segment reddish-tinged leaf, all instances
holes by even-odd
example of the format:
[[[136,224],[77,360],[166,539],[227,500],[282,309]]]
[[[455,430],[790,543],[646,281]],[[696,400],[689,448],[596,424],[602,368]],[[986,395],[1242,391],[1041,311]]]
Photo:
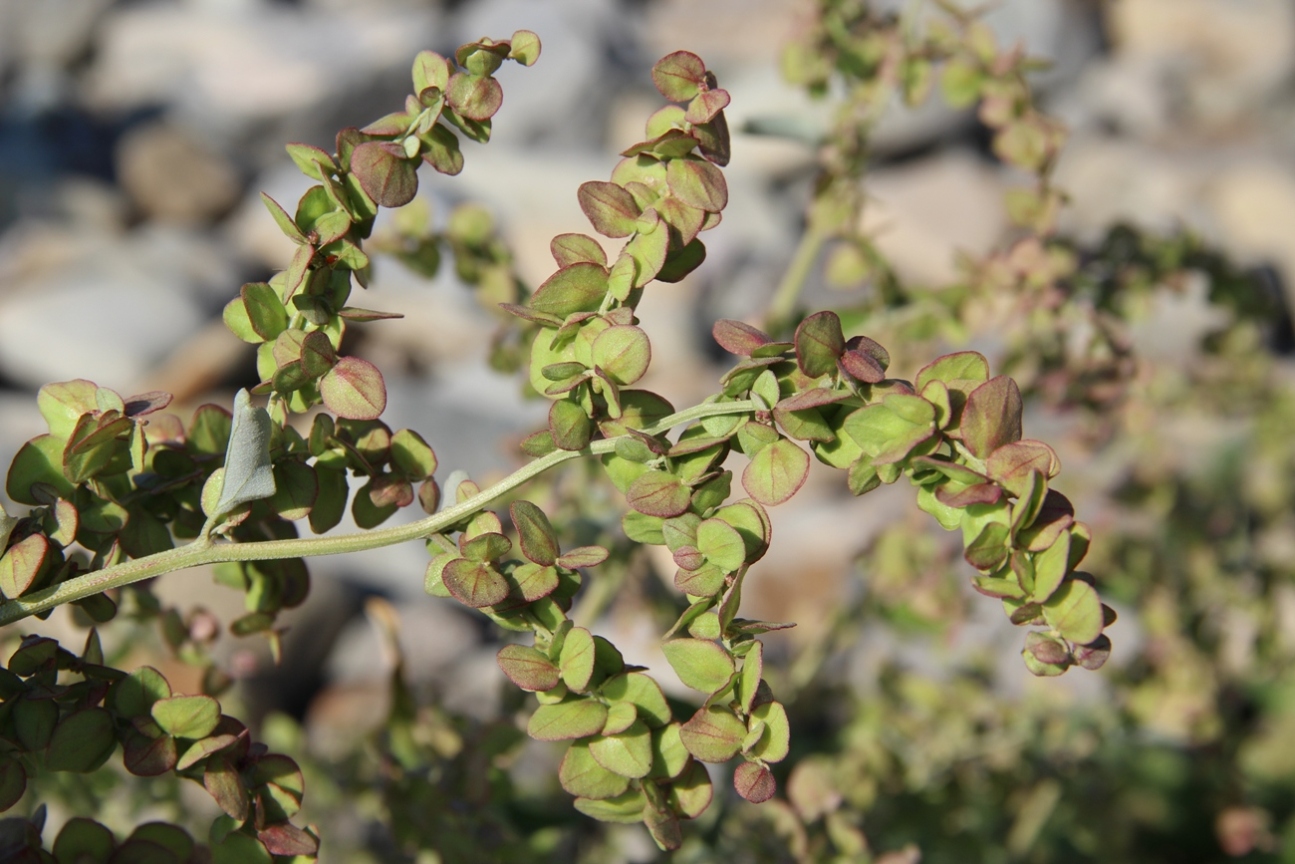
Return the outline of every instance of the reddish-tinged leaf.
[[[453,70],[447,58],[429,50],[423,50],[416,55],[412,68],[412,80],[415,92],[420,93],[430,87],[434,87],[441,90],[445,90]]]
[[[809,455],[789,439],[781,439],[759,450],[743,472],[742,483],[748,494],[758,502],[766,506],[781,504],[792,497],[800,488],[807,478],[811,461]]]
[[[518,533],[522,553],[528,560],[543,566],[552,566],[560,553],[559,545],[551,524],[546,515],[539,507],[528,501],[520,500],[511,504],[509,509],[511,518]]]
[[[49,551],[49,542],[42,534],[32,534],[12,546],[0,558],[0,591],[6,599],[18,598],[31,587],[39,574]]]
[[[560,449],[571,451],[578,451],[588,446],[593,428],[589,418],[578,404],[566,400],[554,402],[551,406],[549,413],[549,431],[556,446]]]
[[[366,194],[380,206],[391,208],[400,207],[412,201],[418,189],[418,183],[415,163],[406,157],[401,147],[390,141],[360,143],[351,155],[351,169]]]
[[[609,556],[608,550],[600,546],[584,546],[574,548],[561,555],[556,561],[559,566],[570,569],[594,567],[604,562]]]
[[[749,356],[758,348],[772,341],[770,337],[762,331],[743,322],[730,319],[720,319],[713,325],[712,334],[718,344],[728,352],[740,356]]]
[[[849,392],[834,390],[820,387],[797,393],[778,402],[776,407],[788,411],[795,411],[824,406],[842,401],[851,397]]]
[[[562,268],[542,284],[531,297],[528,304],[534,310],[564,318],[577,312],[594,312],[599,309],[607,292],[608,272],[606,268],[594,263],[575,263]]]
[[[738,753],[747,731],[745,725],[727,708],[716,705],[701,708],[680,729],[680,737],[685,747],[692,756],[703,762],[720,763],[728,760]]]
[[[762,803],[773,797],[776,791],[777,785],[772,773],[766,766],[752,762],[744,762],[735,769],[734,778],[734,787],[740,796],[753,803]]]
[[[386,312],[347,306],[339,310],[337,314],[347,320],[359,322],[366,322],[378,320],[398,319],[404,317],[403,313]]]
[[[149,391],[149,392],[132,396],[124,400],[125,406],[124,415],[131,418],[144,416],[167,407],[172,400],[172,395],[161,391]]]
[[[717,212],[723,210],[728,200],[727,185],[721,170],[703,159],[690,156],[671,160],[667,166],[667,183],[672,194],[686,204],[707,211]]]
[[[676,51],[660,59],[654,66],[651,73],[654,84],[664,97],[674,102],[685,102],[691,100],[699,91],[705,80],[706,70],[704,62],[695,54],[685,51]]]
[[[981,458],[987,458],[996,450],[1006,444],[1020,440],[1022,405],[1021,395],[1015,381],[1005,376],[999,376],[980,385],[968,395],[967,402],[963,410],[960,429],[963,441],[972,453]]]
[[[488,120],[499,110],[503,100],[503,91],[498,82],[492,77],[479,77],[462,72],[458,72],[452,76],[446,89],[446,99],[457,113],[466,118],[480,122]]]
[[[649,515],[665,518],[677,516],[687,511],[690,501],[691,492],[678,478],[664,471],[654,470],[644,473],[632,482],[627,493],[627,501],[634,510]]]
[[[727,91],[720,89],[713,89],[700,92],[691,101],[684,116],[687,122],[696,125],[704,124],[709,122],[730,103],[730,97]]]
[[[838,361],[841,369],[854,378],[859,381],[870,384],[879,382],[885,378],[885,370],[874,357],[864,352],[855,350],[845,350]]]
[[[1046,622],[1059,632],[1063,638],[1075,643],[1086,644],[1094,642],[1101,634],[1104,623],[1102,605],[1096,592],[1091,585],[1078,579],[1071,579],[1062,584],[1043,605],[1043,612]]]
[[[916,387],[919,391],[924,388],[929,381],[938,380],[948,383],[955,381],[976,381],[983,382],[989,380],[989,365],[984,356],[976,352],[967,351],[945,355],[929,363],[919,371],[916,380]]]
[[[307,832],[287,822],[270,825],[258,832],[257,837],[270,853],[277,856],[314,856],[318,851],[318,840]]]
[[[457,136],[449,129],[438,123],[419,138],[423,146],[422,159],[439,173],[451,176],[459,174],[463,167],[464,161]]]
[[[510,38],[510,48],[508,57],[518,62],[524,66],[532,66],[541,54],[541,43],[539,37],[533,32],[525,29],[515,31]]]
[[[962,508],[975,504],[994,504],[1002,498],[1002,489],[994,483],[981,483],[952,492],[948,485],[942,485],[936,489],[935,496],[940,502],[953,507]]]
[[[555,236],[550,244],[550,250],[558,266],[563,268],[580,263],[591,263],[600,267],[606,267],[607,263],[606,253],[601,246],[594,238],[578,233],[566,233]]]
[[[1028,439],[1010,443],[996,449],[986,461],[986,470],[990,477],[1001,483],[1016,495],[1023,495],[1030,486],[1030,471],[1036,471],[1049,480],[1060,471],[1060,462],[1054,450],[1044,442]]]
[[[529,691],[547,691],[558,685],[559,679],[559,670],[546,655],[532,647],[517,645],[506,645],[497,653],[497,662],[504,674],[519,688]]]
[[[402,135],[409,129],[412,119],[409,114],[402,112],[386,114],[377,120],[361,128],[360,131],[366,135],[381,137],[393,137]]]
[[[470,560],[466,558],[457,558],[447,564],[442,573],[443,584],[457,600],[470,607],[479,608],[495,605],[502,602],[508,596],[508,585],[504,578],[487,564]]]
[[[341,357],[320,381],[319,388],[325,405],[339,417],[357,420],[376,420],[386,407],[387,392],[381,373],[373,364],[355,357]]]
[[[249,814],[249,798],[247,789],[239,773],[223,755],[217,755],[209,758],[203,777],[203,785],[223,811],[237,822],[245,821]]]
[[[835,371],[837,362],[846,348],[839,317],[832,311],[823,311],[807,317],[797,328],[794,338],[797,362],[802,372],[812,379]]]
[[[636,230],[636,222],[641,212],[630,193],[617,184],[604,181],[589,181],[579,186],[578,197],[581,208],[593,226],[600,234],[615,238],[628,236]]]
[[[598,734],[606,724],[608,709],[601,703],[587,697],[557,704],[541,705],[529,719],[527,731],[531,738],[543,741],[572,740]]]
[[[608,328],[597,336],[592,347],[593,362],[619,386],[629,386],[635,383],[646,373],[651,360],[651,351],[649,339],[643,330],[634,326],[624,325]]]
[[[1086,669],[1093,671],[1101,668],[1109,658],[1112,648],[1110,639],[1103,635],[1087,645],[1076,646],[1072,653],[1077,664]]]

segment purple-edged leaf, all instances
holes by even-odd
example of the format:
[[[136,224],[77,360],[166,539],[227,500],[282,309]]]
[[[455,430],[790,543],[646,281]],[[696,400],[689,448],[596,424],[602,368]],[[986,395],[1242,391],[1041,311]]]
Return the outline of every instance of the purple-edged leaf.
[[[744,762],[735,769],[734,778],[734,787],[740,796],[751,803],[762,803],[772,798],[776,792],[777,785],[772,773],[766,766],[752,762]]]
[[[794,339],[798,366],[805,375],[815,378],[835,371],[837,362],[846,348],[839,317],[832,311],[823,311],[807,317],[797,328]]]
[[[1028,439],[1008,443],[994,450],[986,461],[986,469],[989,476],[1000,483],[1015,495],[1022,495],[1030,487],[1030,471],[1035,471],[1047,479],[1054,478],[1060,469],[1060,462],[1054,450],[1044,442]]]
[[[506,645],[497,653],[497,663],[506,676],[521,689],[529,691],[546,691],[556,687],[559,681],[559,669],[546,655],[532,647],[517,645]]]
[[[1049,489],[1032,523],[1017,531],[1017,544],[1033,552],[1041,552],[1053,545],[1063,532],[1075,524],[1073,506],[1067,497],[1055,490]],[[1076,566],[1079,561],[1072,561],[1071,567]]]
[[[178,762],[177,744],[174,738],[164,735],[153,738],[132,731],[127,733],[123,748],[123,764],[127,771],[136,776],[158,776],[169,772],[174,769]]]
[[[564,757],[559,768],[559,780],[562,788],[570,794],[593,800],[601,800],[615,797],[625,792],[628,786],[629,778],[609,771],[597,762],[591,754],[589,742],[576,742],[571,745]]]
[[[986,482],[989,478],[971,469],[943,458],[928,456],[913,457],[911,464],[916,469],[927,469],[937,471],[952,481],[965,485],[974,485]]]
[[[125,416],[132,418],[144,416],[165,408],[172,402],[172,395],[162,391],[150,391],[129,397],[124,400],[125,408],[124,412]]]
[[[280,856],[314,856],[318,851],[318,840],[311,834],[286,822],[269,825],[257,832],[257,838],[271,855]]]
[[[158,700],[151,707],[151,716],[161,729],[168,734],[177,738],[200,739],[206,737],[215,729],[220,717],[220,706],[213,697],[200,696],[175,696]]]
[[[465,558],[458,558],[447,563],[442,573],[442,582],[453,596],[463,604],[473,608],[492,606],[502,602],[508,596],[508,583],[490,565]]]
[[[543,566],[552,566],[561,552],[552,526],[545,513],[532,502],[521,500],[511,504],[509,509],[511,518],[518,533],[522,553],[528,560]]]
[[[527,562],[514,568],[508,577],[514,585],[514,594],[521,597],[525,602],[533,602],[554,592],[560,585],[559,575],[555,567],[543,567]]]
[[[740,356],[750,356],[754,350],[772,341],[770,337],[762,331],[743,322],[730,319],[720,319],[713,325],[712,334],[718,344],[728,352]]]
[[[838,360],[840,368],[856,380],[870,384],[877,383],[885,378],[885,369],[873,356],[862,351],[846,349]]]
[[[418,189],[416,164],[407,158],[401,147],[390,141],[360,143],[351,154],[351,169],[365,193],[380,206],[390,208],[400,207],[412,201]]]
[[[917,396],[888,395],[881,404],[872,404],[850,414],[844,422],[843,429],[870,458],[873,465],[886,465],[901,461],[918,445],[929,439],[934,432],[935,409],[929,403]]]
[[[1089,644],[1076,646],[1073,651],[1074,660],[1080,666],[1091,671],[1095,671],[1101,668],[1109,658],[1112,648],[1110,639],[1103,634]]]
[[[1043,605],[1043,614],[1048,624],[1059,632],[1064,639],[1080,644],[1089,644],[1101,635],[1103,624],[1102,605],[1096,591],[1086,582],[1076,579],[1072,579],[1063,583]]]
[[[499,307],[505,311],[517,317],[540,325],[555,330],[562,326],[563,319],[555,315],[541,312],[526,307],[508,303],[500,303]]]
[[[593,636],[586,628],[577,627],[568,631],[561,648],[559,659],[559,668],[562,681],[571,691],[582,693],[587,689],[592,678],[595,667],[596,650]]]
[[[782,438],[758,451],[742,473],[742,485],[753,499],[766,506],[781,504],[792,497],[800,488],[807,478],[811,462],[809,455],[790,440]]]
[[[355,357],[341,357],[333,367],[324,375],[319,384],[320,394],[326,406],[339,417],[357,420],[375,420],[380,416],[386,405],[387,393],[381,373],[373,364]]]
[[[664,97],[673,102],[685,102],[691,100],[699,91],[701,85],[705,82],[706,70],[704,62],[697,55],[687,51],[676,51],[662,58],[654,65],[651,73],[654,84]]]
[[[955,489],[948,485],[941,485],[935,491],[935,497],[941,502],[951,507],[962,508],[975,504],[995,504],[1002,498],[1002,490],[998,485],[990,483],[979,483],[974,485]]]
[[[408,130],[413,119],[407,112],[395,112],[386,115],[359,129],[364,135],[391,138],[402,135]]]
[[[564,400],[555,402],[550,406],[549,417],[549,431],[556,446],[560,449],[570,451],[579,451],[588,446],[593,430],[592,423],[582,407],[574,402]]]
[[[714,693],[727,685],[734,673],[734,664],[731,656],[718,643],[692,638],[680,638],[667,641],[661,646],[667,660],[685,685],[705,693]]]
[[[692,756],[703,762],[723,763],[737,754],[747,733],[746,726],[728,709],[715,704],[698,710],[679,730],[681,741]]]
[[[571,549],[557,558],[557,564],[563,568],[572,569],[594,567],[604,562],[609,556],[608,550],[600,546],[584,546]]]
[[[945,355],[929,363],[919,371],[916,380],[916,387],[920,392],[930,380],[939,380],[947,384],[956,381],[971,381],[984,382],[989,379],[989,365],[984,356],[976,352],[968,351]]]
[[[594,312],[599,309],[607,293],[608,279],[607,269],[594,263],[577,263],[561,269],[542,284],[531,297],[528,304],[534,310],[564,318],[577,312]]]
[[[729,129],[724,113],[721,111],[708,123],[693,126],[692,136],[698,140],[701,154],[709,161],[718,166],[725,166],[729,163],[731,155],[731,141]]]
[[[586,737],[600,733],[607,720],[607,706],[590,698],[580,698],[561,703],[539,706],[528,722],[527,733],[534,739],[544,741],[571,740]]]
[[[608,328],[597,336],[592,347],[592,361],[618,385],[627,386],[634,384],[646,373],[651,359],[650,343],[646,333],[638,327],[625,325]]]
[[[776,406],[786,411],[796,411],[833,404],[850,398],[851,394],[847,392],[818,387],[800,392],[779,401]]]
[[[649,515],[665,518],[677,516],[687,511],[692,493],[677,477],[664,471],[652,470],[641,475],[631,483],[627,493],[627,501],[634,510]]]
[[[422,147],[421,159],[439,173],[451,176],[459,174],[463,168],[464,160],[457,136],[449,129],[437,123],[419,137]]]
[[[0,591],[6,599],[17,599],[30,588],[40,573],[50,548],[49,542],[42,534],[32,534],[10,547],[0,558]]]
[[[670,195],[659,199],[652,205],[658,214],[679,236],[673,240],[673,248],[681,246],[685,247],[693,241],[704,223],[706,211],[689,205]]]
[[[300,143],[288,143],[286,147],[286,151],[294,163],[305,175],[314,179],[323,179],[326,174],[331,174],[337,172],[337,166],[331,156],[323,150],[313,146]]]
[[[558,266],[562,268],[581,263],[589,263],[605,268],[607,264],[606,254],[602,247],[594,238],[578,233],[566,233],[555,236],[550,244],[550,250]]]
[[[589,181],[579,186],[578,197],[581,208],[593,226],[600,234],[615,238],[628,236],[636,230],[636,224],[641,212],[630,193],[617,184],[604,181]]]
[[[428,88],[432,87],[442,90],[446,89],[452,69],[448,59],[430,50],[423,50],[416,55],[412,68],[412,82],[415,93],[421,93]]]
[[[656,275],[656,280],[665,283],[676,283],[682,280],[705,261],[706,251],[704,244],[699,239],[694,239],[681,249],[670,249],[664,262]]]
[[[1064,641],[1043,632],[1033,631],[1026,635],[1025,649],[1042,663],[1052,665],[1069,665],[1071,658],[1069,647]]]
[[[300,245],[308,243],[306,237],[293,219],[283,207],[262,191],[261,199],[282,232],[295,243]]]
[[[480,122],[488,120],[497,112],[503,102],[503,91],[497,80],[491,77],[479,77],[462,72],[458,72],[451,77],[446,89],[446,99],[459,115]]]
[[[525,29],[515,31],[510,38],[510,47],[508,57],[528,67],[534,64],[540,56],[541,50],[541,43],[539,37],[533,32]]]
[[[61,772],[88,773],[100,767],[116,749],[117,741],[112,713],[102,708],[87,708],[65,716],[54,730],[46,749],[44,766],[48,771]]]
[[[704,124],[709,122],[730,103],[730,95],[724,89],[712,89],[700,92],[693,98],[688,106],[685,116],[687,122],[696,125]]]
[[[248,818],[250,805],[248,791],[242,777],[225,756],[216,754],[207,761],[203,779],[203,785],[221,809],[231,818],[238,822],[244,821]]]
[[[986,572],[994,570],[1006,560],[1009,554],[1008,542],[1010,533],[1009,527],[999,522],[989,522],[965,549],[964,558],[971,566]]]
[[[723,172],[712,164],[700,158],[689,156],[671,160],[667,166],[667,181],[671,194],[686,204],[707,211],[717,212],[723,210],[728,201],[728,191]]]

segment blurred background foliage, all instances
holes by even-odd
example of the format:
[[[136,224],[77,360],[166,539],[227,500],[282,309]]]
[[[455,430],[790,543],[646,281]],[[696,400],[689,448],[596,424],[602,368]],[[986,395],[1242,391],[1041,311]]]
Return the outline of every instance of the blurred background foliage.
[[[655,103],[645,72],[660,53],[683,48],[702,54],[733,95],[732,203],[702,269],[644,302],[642,316],[658,347],[652,388],[676,400],[704,394],[723,371],[709,323],[722,315],[787,328],[800,309],[835,308],[848,327],[886,344],[901,375],[944,350],[975,348],[1019,381],[1027,398],[1026,434],[1052,442],[1065,464],[1062,487],[1095,534],[1087,566],[1118,613],[1112,660],[1100,673],[1032,680],[1020,666],[1018,636],[971,588],[955,544],[893,487],[856,501],[822,483],[774,513],[775,544],[748,587],[752,615],[800,622],[768,640],[766,677],[792,713],[793,755],[779,767],[780,798],[758,807],[721,794],[673,858],[682,862],[1132,862],[1295,861],[1295,386],[1289,297],[1295,281],[1295,8],[1280,0],[1008,0],[975,17],[949,3],[848,0],[421,0],[0,1],[0,439],[9,453],[35,432],[34,387],[85,374],[124,393],[164,388],[192,406],[255,380],[250,355],[221,327],[218,312],[238,281],[264,277],[287,256],[255,193],[296,198],[283,140],[326,143],[329,129],[369,117],[372,103],[401,88],[411,55],[490,32],[532,28],[546,43],[541,65],[509,82],[493,145],[380,229],[411,271],[381,260],[367,304],[409,315],[367,327],[352,351],[384,367],[402,423],[422,431],[447,467],[502,473],[539,415],[508,376],[483,371],[488,354],[505,369],[510,338],[486,306],[546,276],[548,237],[583,227],[574,189],[605,172]],[[228,618],[229,592],[194,572],[157,579],[152,592],[185,618],[128,613],[104,648],[121,665],[152,663],[195,693],[208,664],[239,682],[235,699],[272,749],[294,755],[307,775],[306,819],[327,829],[321,861],[652,861],[660,855],[640,826],[598,826],[575,813],[554,778],[555,750],[527,741],[513,721],[524,701],[494,668],[498,633],[421,591],[419,554],[320,561],[310,601],[294,613],[277,667],[260,641],[193,637],[207,607]],[[572,614],[658,670],[665,665],[651,640],[675,616],[665,566],[619,537],[619,497],[578,466],[527,493],[544,503],[564,537],[613,549]],[[119,830],[150,815],[207,825],[212,804],[164,781],[144,783],[105,768],[85,782],[52,775],[19,806],[49,805],[51,824],[88,811]],[[38,629],[76,641],[78,621],[63,613],[4,633],[7,645]]]

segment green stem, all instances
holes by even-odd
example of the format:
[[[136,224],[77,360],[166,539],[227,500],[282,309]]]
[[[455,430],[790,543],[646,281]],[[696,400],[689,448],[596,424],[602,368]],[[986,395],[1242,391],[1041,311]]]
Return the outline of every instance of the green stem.
[[[169,572],[219,562],[263,560],[321,556],[367,550],[418,539],[445,530],[481,510],[495,500],[555,466],[580,457],[613,453],[618,438],[595,441],[581,451],[554,451],[527,464],[498,483],[459,504],[410,524],[329,537],[303,538],[246,543],[215,543],[206,535],[185,546],[104,568],[63,582],[49,588],[0,604],[0,627],[63,604]],[[704,403],[668,416],[642,431],[654,435],[705,417],[755,412],[755,402],[745,400],[725,403]]]
[[[766,324],[773,338],[780,338],[791,321],[801,294],[822,248],[829,236],[815,227],[813,218],[811,219],[779,284],[771,301],[766,318]]]

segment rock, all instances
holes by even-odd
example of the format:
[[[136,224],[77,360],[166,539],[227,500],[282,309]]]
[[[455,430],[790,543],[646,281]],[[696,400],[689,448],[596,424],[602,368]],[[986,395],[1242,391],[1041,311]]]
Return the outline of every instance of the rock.
[[[217,287],[226,294],[234,280],[229,263],[200,239],[172,230],[151,229],[127,235],[25,224],[8,232],[0,242],[0,260],[7,262],[0,275],[5,291],[0,298],[0,368],[9,379],[34,387],[50,382],[86,376],[123,393],[132,392],[157,363],[203,324],[207,314],[202,294]]]
[[[436,13],[428,8],[396,10],[349,9],[326,14],[276,5],[206,2],[183,4],[127,4],[115,7],[98,32],[94,60],[82,79],[86,102],[100,110],[124,112],[159,104],[172,105],[181,122],[231,142],[287,115],[302,116],[362,91],[388,72],[399,68],[405,84],[411,59],[431,39]]]
[[[1006,226],[1000,185],[995,169],[965,150],[953,150],[919,162],[874,170],[868,181],[869,200],[864,210],[863,231],[873,237],[879,250],[895,267],[902,279],[918,284],[937,285],[952,281],[957,276],[956,259],[959,252],[976,256],[986,254],[1001,236]]]
[[[1186,109],[1187,118],[1224,130],[1263,104],[1295,71],[1295,7],[1285,0],[1123,0],[1107,7],[1109,28],[1119,56],[1149,62],[1158,72],[1165,99],[1175,101]]]
[[[116,155],[117,171],[120,184],[146,218],[180,224],[197,224],[215,219],[228,211],[239,198],[241,182],[238,172],[230,162],[209,148],[190,131],[167,123],[157,123],[134,128],[118,144]]]
[[[1270,159],[1241,159],[1213,176],[1206,194],[1218,227],[1218,234],[1229,252],[1239,257],[1241,263],[1250,265],[1272,263],[1278,268],[1287,293],[1287,303],[1295,307],[1295,248],[1291,245],[1289,227],[1295,223],[1295,176],[1287,165]]]

